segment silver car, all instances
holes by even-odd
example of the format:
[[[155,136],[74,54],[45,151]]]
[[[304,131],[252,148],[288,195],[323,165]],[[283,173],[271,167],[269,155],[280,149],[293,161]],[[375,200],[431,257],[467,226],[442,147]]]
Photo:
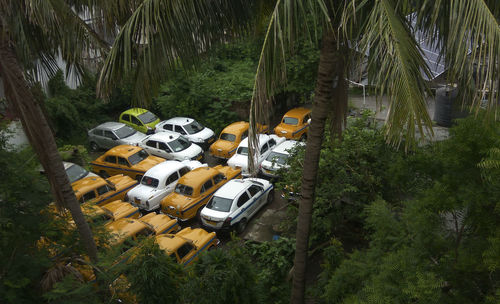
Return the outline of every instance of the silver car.
[[[102,149],[109,149],[115,146],[125,144],[130,145],[134,145],[143,140],[146,136],[145,134],[138,131],[122,123],[118,122],[106,122],[88,131],[88,139],[91,151],[96,151]]]

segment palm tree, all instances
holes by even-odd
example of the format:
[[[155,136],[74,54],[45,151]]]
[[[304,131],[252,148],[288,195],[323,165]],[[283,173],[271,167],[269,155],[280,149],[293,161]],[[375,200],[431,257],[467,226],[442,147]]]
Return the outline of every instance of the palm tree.
[[[82,60],[84,52],[91,50],[104,53],[108,47],[106,42],[100,38],[93,29],[80,18],[78,14],[93,11],[98,15],[101,11],[90,1],[73,1],[51,0],[44,1],[26,0],[0,0],[0,74],[9,108],[20,118],[23,128],[45,171],[58,207],[69,209],[80,234],[81,240],[93,262],[97,261],[97,250],[90,228],[83,215],[64,169],[53,134],[48,124],[41,106],[41,100],[37,100],[32,92],[32,83],[48,75],[52,75],[58,68],[55,60],[59,54],[67,65],[66,73],[83,73]],[[106,24],[98,19],[95,25],[105,26]]]
[[[499,94],[500,29],[497,21],[500,15],[500,4],[496,1],[473,0],[442,1],[424,0],[419,1],[375,0],[370,1],[296,0],[278,0],[271,17],[257,72],[251,109],[251,153],[256,143],[254,138],[256,121],[265,115],[270,99],[285,80],[284,63],[285,54],[293,49],[293,43],[297,37],[304,35],[321,48],[317,80],[312,110],[312,118],[307,140],[297,227],[292,296],[291,303],[304,303],[305,274],[310,226],[319,158],[326,121],[330,116],[333,133],[340,137],[345,123],[347,104],[347,86],[345,81],[354,58],[369,52],[368,61],[369,78],[376,86],[378,95],[388,94],[390,105],[386,121],[386,133],[388,142],[398,146],[404,141],[406,149],[415,144],[415,134],[417,130],[422,134],[432,134],[431,121],[426,110],[424,96],[428,90],[421,73],[429,74],[429,70],[422,57],[406,16],[413,12],[417,12],[416,28],[426,34],[430,40],[441,45],[441,55],[446,57],[449,81],[459,83],[463,89],[464,100],[477,107],[485,90],[490,89],[488,111],[493,114]],[[319,26],[323,32],[322,40],[315,31]],[[472,73],[476,64],[480,65],[480,73]],[[467,56],[469,46],[473,52]]]

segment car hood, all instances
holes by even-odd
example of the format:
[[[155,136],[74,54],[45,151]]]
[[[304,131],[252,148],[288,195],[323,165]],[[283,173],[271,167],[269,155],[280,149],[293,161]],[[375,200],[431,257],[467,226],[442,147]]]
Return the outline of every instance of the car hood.
[[[281,132],[284,131],[288,133],[292,133],[298,130],[299,128],[299,126],[295,126],[281,123],[275,128],[275,133],[279,135],[284,133]]]
[[[229,211],[227,212],[218,211],[204,207],[201,212],[201,216],[205,218],[206,219],[214,221],[222,221],[226,219],[230,213]]]
[[[189,197],[173,192],[167,196],[162,202],[162,206],[169,207],[173,207],[177,209],[178,210],[182,210],[186,207],[192,203],[196,201],[196,199]]]
[[[130,136],[125,138],[122,138],[120,141],[124,144],[134,145],[142,141],[146,136],[144,133],[137,131],[137,132]]]
[[[212,153],[217,154],[222,153],[225,155],[231,151],[236,149],[237,148],[237,144],[234,142],[227,141],[225,140],[221,140],[219,139],[211,145],[211,149]],[[220,148],[220,152],[219,150]]]
[[[172,155],[174,155],[175,158],[181,160],[190,159],[196,156],[201,153],[202,153],[203,149],[202,151],[201,147],[195,144],[191,144],[187,149],[177,152],[173,152]]]
[[[194,134],[189,135],[189,138],[199,138],[203,140],[207,140],[209,138],[214,135],[214,132],[210,129],[206,127],[199,132]]]

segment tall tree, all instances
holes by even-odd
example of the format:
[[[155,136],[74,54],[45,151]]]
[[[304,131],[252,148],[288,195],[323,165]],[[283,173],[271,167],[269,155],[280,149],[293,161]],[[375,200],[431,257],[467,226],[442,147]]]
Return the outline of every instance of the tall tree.
[[[403,142],[407,148],[414,144],[416,133],[432,135],[431,121],[427,113],[424,96],[428,90],[421,73],[430,74],[411,31],[421,30],[440,47],[441,55],[446,57],[449,81],[461,83],[464,100],[477,107],[486,89],[490,90],[488,110],[494,110],[499,96],[500,29],[498,23],[500,8],[498,1],[433,1],[429,0],[413,1],[398,0],[348,1],[310,0],[278,0],[271,17],[257,72],[250,121],[252,126],[250,152],[256,144],[255,129],[256,121],[265,115],[273,95],[285,81],[284,57],[286,53],[293,50],[294,41],[302,35],[308,36],[312,42],[321,47],[317,81],[313,103],[311,124],[308,133],[297,228],[292,303],[304,303],[305,273],[310,225],[318,163],[326,120],[330,116],[333,132],[341,137],[347,109],[347,94],[345,79],[349,76],[350,65],[357,56],[368,54],[368,65],[369,79],[377,88],[378,96],[388,94],[390,104],[386,124],[387,141],[398,146]],[[417,12],[416,26],[412,29],[406,15]],[[323,38],[318,39],[317,26],[322,26]],[[476,64],[481,66],[473,73]],[[468,48],[473,51],[468,57]]]
[[[25,132],[45,171],[55,200],[58,206],[68,208],[80,233],[81,240],[86,248],[89,256],[93,261],[97,261],[97,249],[90,229],[82,213],[64,169],[54,137],[45,117],[40,102],[32,95],[31,87],[33,82],[53,73],[57,70],[57,57],[61,56],[66,64],[66,72],[80,74],[84,71],[82,63],[83,54],[92,52],[104,54],[108,45],[80,16],[92,11],[99,16],[100,12],[92,1],[74,1],[52,0],[43,1],[27,0],[0,0],[0,75],[5,91],[8,106],[21,121]],[[106,25],[97,18],[95,25]]]

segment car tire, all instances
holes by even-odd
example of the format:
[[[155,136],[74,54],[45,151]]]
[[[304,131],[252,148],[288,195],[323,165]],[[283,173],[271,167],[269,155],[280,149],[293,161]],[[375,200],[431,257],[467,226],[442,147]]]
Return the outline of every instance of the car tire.
[[[106,172],[107,171],[102,170],[99,172],[99,175],[104,178],[107,178],[111,176]]]
[[[90,142],[89,147],[90,145],[90,150],[94,152],[98,151],[99,149],[99,145],[98,147],[97,143],[93,142]]]
[[[237,234],[239,234],[243,233],[247,225],[247,221],[246,218],[243,218],[241,221],[236,224],[236,230]]]
[[[271,204],[274,200],[274,189],[271,189],[268,194],[266,202],[266,204]]]

